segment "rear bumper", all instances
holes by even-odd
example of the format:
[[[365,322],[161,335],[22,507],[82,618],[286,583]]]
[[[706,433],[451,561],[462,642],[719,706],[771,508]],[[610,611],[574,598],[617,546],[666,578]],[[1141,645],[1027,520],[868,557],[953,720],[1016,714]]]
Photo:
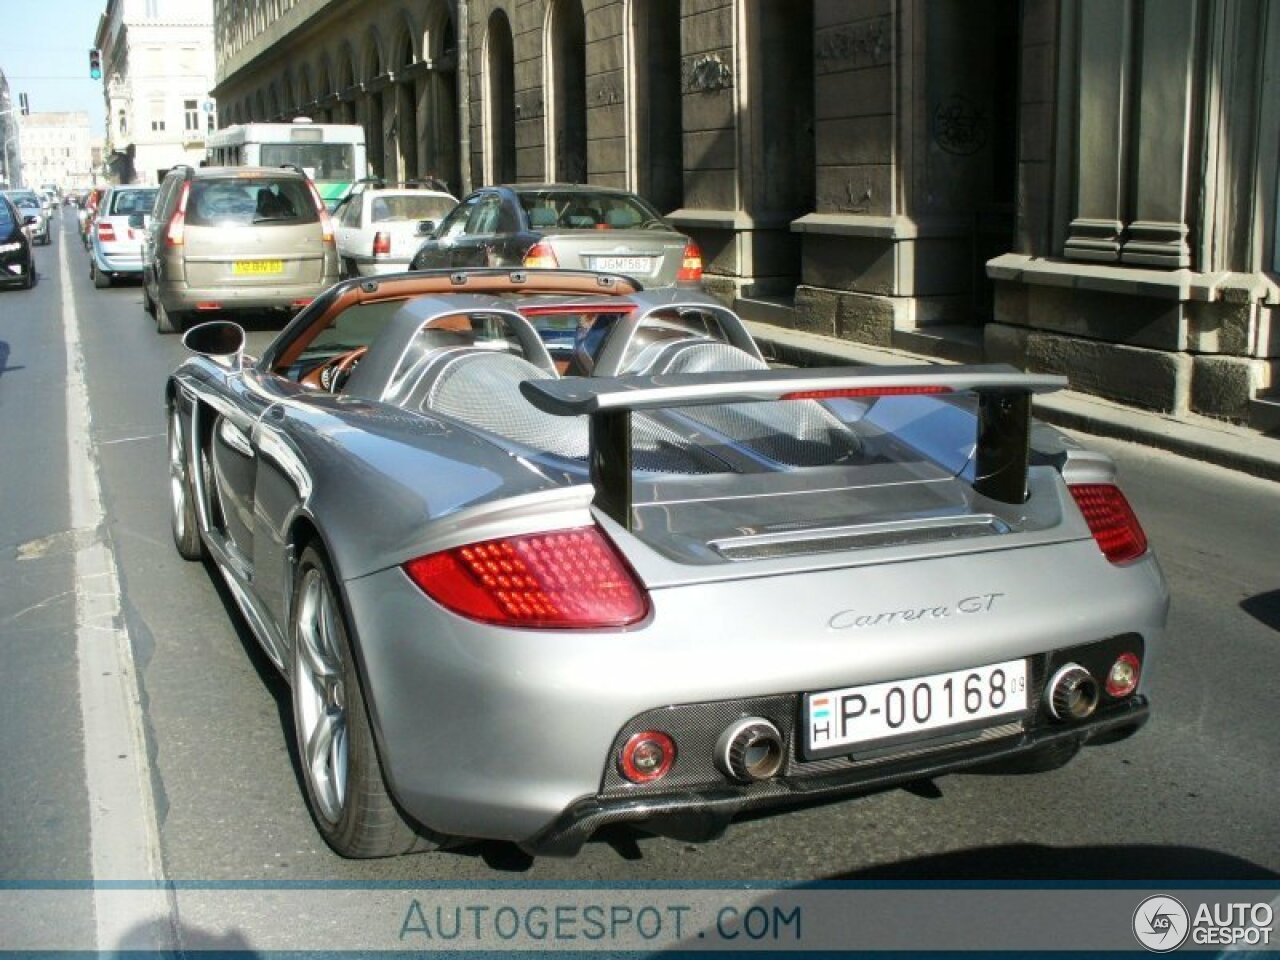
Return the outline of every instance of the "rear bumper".
[[[143,268],[143,263],[141,250],[113,250],[105,249],[95,242],[91,247],[91,254],[94,260],[97,270],[103,273],[141,275]]]
[[[338,280],[336,276],[327,282],[265,288],[246,287],[242,288],[230,287],[195,288],[184,285],[161,285],[158,299],[169,312],[186,312],[195,311],[199,305],[215,303],[219,305],[217,309],[229,311],[238,310],[300,309],[299,301],[309,301],[317,297]]]
[[[716,840],[735,817],[744,813],[844,799],[874,793],[906,783],[1025,757],[1041,750],[1082,745],[1099,740],[1109,742],[1130,736],[1145,724],[1149,716],[1149,700],[1141,695],[1097,718],[1070,726],[1032,729],[1012,736],[877,764],[874,768],[799,779],[781,777],[771,783],[774,789],[763,795],[757,785],[737,786],[726,784],[694,791],[638,797],[586,797],[573,804],[543,830],[518,845],[534,856],[574,856],[593,833],[606,826],[629,824],[663,836],[691,842]]]

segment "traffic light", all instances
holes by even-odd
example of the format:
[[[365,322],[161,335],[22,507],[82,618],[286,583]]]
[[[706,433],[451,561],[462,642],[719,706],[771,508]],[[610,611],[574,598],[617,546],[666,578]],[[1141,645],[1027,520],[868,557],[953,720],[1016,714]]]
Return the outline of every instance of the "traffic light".
[[[28,96],[24,91],[19,94],[20,113],[23,115],[30,115]]]
[[[102,76],[101,61],[101,54],[99,49],[94,48],[89,51],[89,72],[92,79],[100,79]]]

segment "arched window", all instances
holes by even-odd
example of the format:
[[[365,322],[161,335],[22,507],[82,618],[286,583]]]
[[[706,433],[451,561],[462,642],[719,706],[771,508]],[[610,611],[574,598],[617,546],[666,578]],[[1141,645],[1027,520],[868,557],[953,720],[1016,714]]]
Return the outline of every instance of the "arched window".
[[[485,157],[485,179],[491,183],[507,183],[516,180],[514,74],[514,47],[510,23],[504,11],[497,10],[490,17],[485,40],[484,82],[485,86],[484,121],[487,138]]]
[[[581,0],[553,0],[549,6],[546,33],[546,75],[549,164],[553,179],[562,182],[585,182],[588,174],[587,157],[585,22]]]

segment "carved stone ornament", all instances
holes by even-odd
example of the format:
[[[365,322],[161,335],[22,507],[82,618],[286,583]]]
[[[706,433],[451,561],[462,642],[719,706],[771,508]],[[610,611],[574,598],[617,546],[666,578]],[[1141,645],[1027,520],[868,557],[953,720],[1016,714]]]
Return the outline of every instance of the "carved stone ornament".
[[[706,54],[690,62],[686,60],[682,66],[685,75],[682,86],[686,92],[714,92],[731,87],[733,80],[731,68],[717,54]]]

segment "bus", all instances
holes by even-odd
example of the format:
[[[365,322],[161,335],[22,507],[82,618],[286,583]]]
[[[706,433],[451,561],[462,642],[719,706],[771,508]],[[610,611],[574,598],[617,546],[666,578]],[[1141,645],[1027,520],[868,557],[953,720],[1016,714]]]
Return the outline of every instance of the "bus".
[[[250,123],[233,125],[217,131],[208,137],[206,155],[208,164],[216,166],[295,166],[301,169],[314,181],[321,196],[330,211],[349,193],[353,185],[368,176],[364,131],[360,125],[314,123],[308,118],[297,118],[291,123]]]

